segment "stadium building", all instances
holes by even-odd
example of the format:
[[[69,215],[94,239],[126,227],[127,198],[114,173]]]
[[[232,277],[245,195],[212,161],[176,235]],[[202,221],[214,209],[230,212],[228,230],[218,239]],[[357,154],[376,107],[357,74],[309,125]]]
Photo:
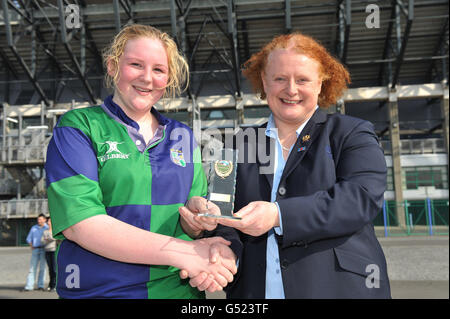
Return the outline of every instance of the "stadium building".
[[[317,39],[350,70],[352,81],[348,92],[326,112],[340,112],[372,122],[384,150],[388,173],[384,207],[374,222],[378,236],[439,235],[448,233],[448,206],[449,100],[448,77],[449,43],[449,0],[390,0],[374,1],[352,0],[99,0],[0,0],[0,245],[23,245],[29,229],[38,214],[48,214],[44,167],[47,146],[58,118],[68,110],[98,104],[112,92],[104,89],[102,51],[121,27],[128,23],[150,24],[171,34],[188,60],[191,72],[190,85],[186,92],[170,104],[161,102],[156,108],[167,116],[189,124],[203,145],[220,142],[201,132],[219,131],[221,135],[240,127],[258,126],[266,121],[269,114],[267,104],[253,93],[240,71],[240,65],[274,36],[298,30]]]

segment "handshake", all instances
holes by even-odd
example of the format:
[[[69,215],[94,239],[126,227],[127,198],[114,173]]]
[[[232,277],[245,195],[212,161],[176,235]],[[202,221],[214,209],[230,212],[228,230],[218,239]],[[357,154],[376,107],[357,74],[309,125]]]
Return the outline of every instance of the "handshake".
[[[199,238],[205,230],[210,231],[214,230],[218,224],[234,228],[242,232],[251,236],[259,236],[267,232],[274,227],[280,227],[280,214],[276,204],[271,202],[260,201],[250,202],[247,206],[243,207],[234,215],[240,217],[240,219],[215,218],[198,216],[198,214],[208,211],[208,214],[221,215],[219,207],[212,203],[201,197],[192,197],[187,203],[185,207],[179,207],[180,218],[180,222],[183,229],[191,238]],[[232,244],[221,237],[212,237],[193,241],[194,249],[199,255],[192,259],[198,258],[197,265],[203,265],[202,269],[197,268],[191,263],[184,262],[179,276],[183,279],[190,277],[190,283],[192,287],[196,287],[200,290],[205,290],[212,292],[223,289],[233,278],[237,271],[235,255],[228,245]]]
[[[220,291],[232,281],[237,271],[236,260],[236,256],[229,246],[232,243],[220,237],[212,237],[208,238],[198,239],[192,242],[195,246],[195,251],[200,254],[192,258],[186,258],[186,261],[193,259],[201,259],[196,262],[193,260],[191,263],[187,262],[185,267],[179,272],[182,279],[191,278],[189,282],[192,287],[196,287],[201,291],[206,291],[211,292]],[[183,229],[191,238],[197,238],[201,236],[205,230],[210,231],[214,230],[217,226],[218,222],[216,218],[200,217],[198,214],[207,210],[209,214],[220,215],[220,209],[214,204],[201,197],[192,197],[186,204],[186,206],[179,208],[180,218],[180,222]]]

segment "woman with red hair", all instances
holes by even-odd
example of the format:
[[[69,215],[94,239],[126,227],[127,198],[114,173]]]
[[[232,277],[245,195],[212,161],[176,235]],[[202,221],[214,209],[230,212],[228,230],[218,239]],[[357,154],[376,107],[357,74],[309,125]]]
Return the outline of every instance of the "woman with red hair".
[[[350,79],[349,73],[341,63],[330,55],[325,48],[312,38],[299,33],[277,36],[245,63],[243,72],[260,98],[265,99],[272,113],[261,134],[265,134],[266,143],[257,143],[255,154],[266,153],[257,150],[273,143],[275,147],[269,152],[275,166],[269,174],[261,174],[261,161],[238,163],[234,214],[242,219],[218,219],[219,226],[212,233],[241,244],[240,250],[232,247],[239,260],[238,272],[227,290],[228,298],[391,298],[385,257],[375,234],[372,221],[381,210],[386,183],[386,163],[371,122],[339,114],[327,114],[320,109],[336,103],[346,89]],[[247,159],[246,153],[256,145],[246,141],[236,146],[242,159]],[[191,285],[205,287],[207,282],[198,277],[191,279]],[[191,224],[198,229],[202,219],[196,217],[197,224]]]

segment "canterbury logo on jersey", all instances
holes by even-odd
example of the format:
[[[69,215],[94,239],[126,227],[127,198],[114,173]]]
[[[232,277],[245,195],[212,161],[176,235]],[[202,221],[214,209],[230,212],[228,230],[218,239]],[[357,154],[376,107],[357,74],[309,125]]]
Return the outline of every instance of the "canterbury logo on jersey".
[[[107,144],[108,148],[105,154],[101,156],[98,157],[98,158],[100,162],[104,162],[111,159],[128,159],[130,154],[125,154],[121,152],[118,148],[118,145],[122,144],[125,142],[107,141],[104,143],[98,143],[102,145]]]

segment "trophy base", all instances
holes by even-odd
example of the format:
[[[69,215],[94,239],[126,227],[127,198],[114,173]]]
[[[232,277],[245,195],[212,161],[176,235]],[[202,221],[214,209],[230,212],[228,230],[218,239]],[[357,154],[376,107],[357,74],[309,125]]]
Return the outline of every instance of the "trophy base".
[[[217,218],[221,218],[234,219],[239,220],[243,219],[241,217],[237,217],[228,215],[216,215],[206,213],[202,213],[197,215],[197,216],[206,217]]]

